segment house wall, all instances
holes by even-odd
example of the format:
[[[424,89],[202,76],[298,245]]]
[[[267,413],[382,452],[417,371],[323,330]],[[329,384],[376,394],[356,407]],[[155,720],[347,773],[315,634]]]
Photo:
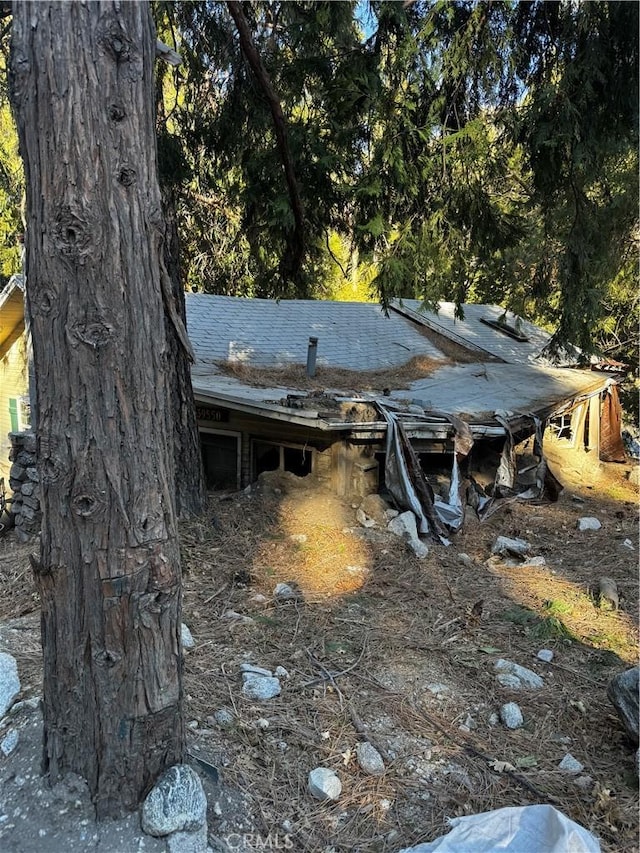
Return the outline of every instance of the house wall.
[[[10,399],[20,397],[28,394],[28,365],[27,340],[23,327],[17,327],[0,348],[0,477],[5,477],[5,484],[8,488],[8,478],[10,466],[9,455],[11,447],[8,435],[12,427],[10,413]]]
[[[343,436],[300,425],[252,415],[218,407],[212,409],[196,401],[198,427],[202,434],[211,431],[222,434],[237,435],[239,439],[240,470],[240,481],[237,486],[243,488],[254,480],[255,466],[252,450],[254,441],[273,443],[274,447],[298,448],[312,454],[312,473],[339,494],[365,494],[377,489],[378,480],[377,463],[374,457],[375,448],[370,445],[348,442]],[[219,415],[220,420],[202,417],[208,410]]]

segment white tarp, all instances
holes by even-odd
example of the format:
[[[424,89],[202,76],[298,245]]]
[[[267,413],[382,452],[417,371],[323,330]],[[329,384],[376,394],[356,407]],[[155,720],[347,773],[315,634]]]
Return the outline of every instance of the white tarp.
[[[450,823],[453,828],[448,834],[433,841],[406,848],[398,853],[568,853],[600,853],[600,844],[594,835],[550,805],[542,804],[523,807],[509,807],[470,816],[450,819]]]

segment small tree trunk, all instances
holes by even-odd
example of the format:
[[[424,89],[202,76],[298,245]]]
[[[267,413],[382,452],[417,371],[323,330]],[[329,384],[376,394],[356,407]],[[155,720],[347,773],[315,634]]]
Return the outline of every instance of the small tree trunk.
[[[184,758],[180,642],[181,571],[173,498],[171,423],[167,377],[170,370],[163,304],[163,248],[164,230],[155,149],[153,74],[155,36],[147,2],[14,2],[11,72],[12,94],[27,182],[27,295],[31,317],[38,400],[37,444],[43,518],[40,559],[33,561],[42,601],[42,635],[44,654],[44,770],[54,777],[72,770],[88,779],[100,819],[133,810],[164,768]]]
[[[173,367],[171,375],[170,402],[173,419],[173,454],[176,510],[180,519],[202,515],[206,506],[206,491],[196,418],[196,411],[190,372],[190,358],[171,319],[168,315],[166,321],[168,343],[170,352],[169,359]],[[169,191],[165,189],[162,194],[166,226],[166,235],[164,247],[164,259],[171,286],[171,295],[182,323],[186,324],[185,301],[180,272],[179,257],[179,238],[174,204]]]

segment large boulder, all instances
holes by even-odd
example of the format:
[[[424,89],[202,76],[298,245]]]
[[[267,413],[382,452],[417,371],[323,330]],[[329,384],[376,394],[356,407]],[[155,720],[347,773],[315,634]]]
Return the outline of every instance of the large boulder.
[[[608,697],[614,706],[620,718],[629,737],[637,747],[639,743],[639,695],[640,667],[636,666],[614,677],[609,684],[607,691]]]

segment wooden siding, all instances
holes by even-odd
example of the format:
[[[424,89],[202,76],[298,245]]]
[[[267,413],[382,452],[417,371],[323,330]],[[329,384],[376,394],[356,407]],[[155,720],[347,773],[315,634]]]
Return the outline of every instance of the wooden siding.
[[[0,347],[0,476],[4,476],[7,487],[10,464],[9,459],[10,443],[7,435],[11,430],[11,424],[8,400],[28,394],[28,366],[27,341],[23,326],[17,326]]]

